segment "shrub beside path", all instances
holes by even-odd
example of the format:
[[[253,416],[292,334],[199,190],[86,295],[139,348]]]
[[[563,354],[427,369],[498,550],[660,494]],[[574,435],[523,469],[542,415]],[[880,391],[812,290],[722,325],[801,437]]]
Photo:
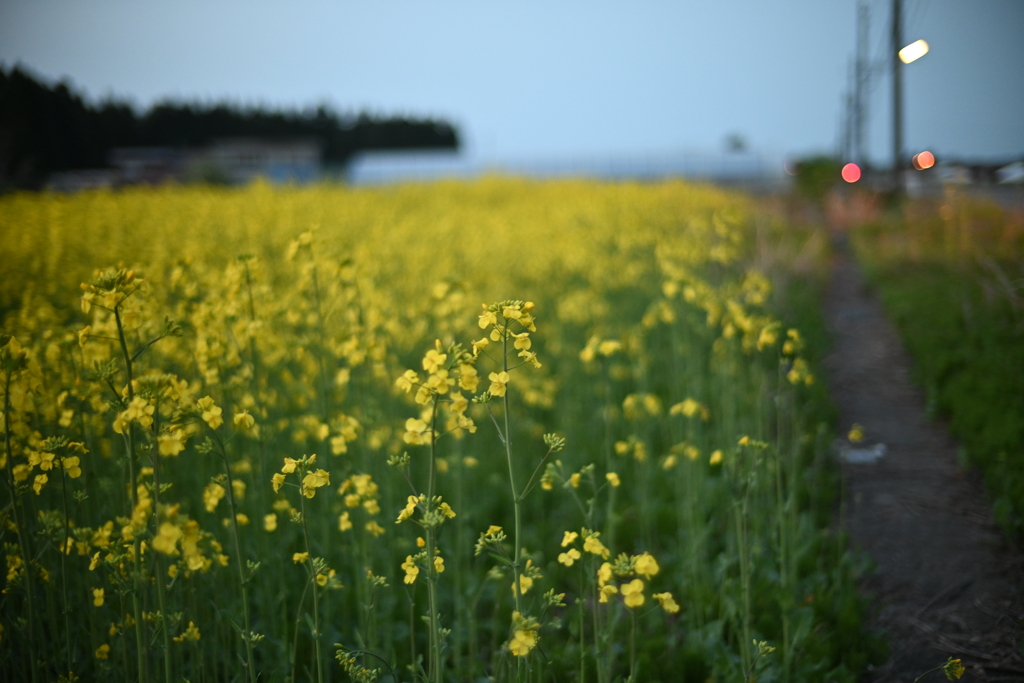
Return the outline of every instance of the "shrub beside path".
[[[864,448],[885,444],[885,454],[874,463],[843,462],[845,484],[843,520],[853,545],[869,555],[875,567],[861,586],[873,601],[869,627],[883,631],[891,648],[888,661],[866,673],[865,679],[876,683],[909,681],[951,657],[960,658],[967,669],[964,680],[993,681],[1024,681],[1024,659],[1021,649],[1024,632],[1024,559],[1019,549],[1010,548],[1002,530],[995,524],[979,476],[958,465],[957,446],[941,423],[927,418],[924,396],[910,381],[911,361],[893,327],[842,240],[837,245],[825,310],[834,346],[825,366],[844,429],[856,423],[864,426]],[[945,680],[937,671],[924,680]]]

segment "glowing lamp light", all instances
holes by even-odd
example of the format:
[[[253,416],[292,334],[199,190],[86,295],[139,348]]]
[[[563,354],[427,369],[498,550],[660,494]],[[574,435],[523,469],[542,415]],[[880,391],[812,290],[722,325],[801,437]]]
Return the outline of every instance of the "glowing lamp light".
[[[851,162],[842,167],[841,173],[843,180],[849,183],[854,183],[860,180],[862,173],[860,167],[856,164]]]
[[[928,53],[929,49],[928,43],[924,39],[920,39],[901,49],[898,53],[899,58],[903,63],[908,64],[918,59]]]
[[[935,157],[931,152],[927,150],[914,155],[912,159],[912,163],[914,168],[919,171],[929,169],[935,165]]]

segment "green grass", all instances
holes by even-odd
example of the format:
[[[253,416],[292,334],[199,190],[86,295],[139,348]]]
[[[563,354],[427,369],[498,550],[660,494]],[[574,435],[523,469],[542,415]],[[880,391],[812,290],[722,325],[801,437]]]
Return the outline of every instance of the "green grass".
[[[853,239],[857,254],[913,359],[913,378],[926,392],[929,414],[947,423],[951,433],[961,443],[966,464],[980,469],[990,494],[995,518],[1016,538],[1024,536],[1024,310],[1020,299],[1024,269],[1006,240],[998,240],[995,233],[1007,234],[1010,219],[987,207],[976,211],[970,240],[938,222],[930,224],[918,214],[862,228]]]

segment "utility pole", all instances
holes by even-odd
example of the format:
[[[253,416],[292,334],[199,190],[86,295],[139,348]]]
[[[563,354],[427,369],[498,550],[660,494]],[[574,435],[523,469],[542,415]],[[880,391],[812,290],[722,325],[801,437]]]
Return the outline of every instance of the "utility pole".
[[[844,98],[844,112],[842,129],[842,136],[840,140],[840,155],[844,163],[852,160],[856,148],[858,113],[858,106],[856,88],[856,80],[857,76],[855,63],[850,63],[848,71],[848,86]]]
[[[869,9],[866,3],[862,1],[858,6],[857,45],[855,95],[856,106],[855,133],[855,144],[857,163],[864,169],[868,161],[867,146],[867,131],[870,85],[870,67],[868,63],[869,25]]]
[[[892,0],[892,41],[891,56],[893,68],[893,188],[896,194],[903,194],[903,123],[902,100],[902,64],[898,54],[902,46],[902,0]]]

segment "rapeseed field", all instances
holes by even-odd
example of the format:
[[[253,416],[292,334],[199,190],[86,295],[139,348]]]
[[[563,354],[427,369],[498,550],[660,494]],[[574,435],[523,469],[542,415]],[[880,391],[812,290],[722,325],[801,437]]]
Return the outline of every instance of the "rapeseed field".
[[[813,317],[795,303],[815,288],[811,270],[794,280],[794,259],[821,260],[824,239],[790,230],[742,196],[682,182],[648,184],[490,179],[373,188],[176,187],[0,197],[0,316],[2,528],[6,568],[0,616],[0,670],[5,680],[276,681],[854,681],[869,656],[853,586],[857,570],[831,526],[835,476],[827,407],[814,374]]]

